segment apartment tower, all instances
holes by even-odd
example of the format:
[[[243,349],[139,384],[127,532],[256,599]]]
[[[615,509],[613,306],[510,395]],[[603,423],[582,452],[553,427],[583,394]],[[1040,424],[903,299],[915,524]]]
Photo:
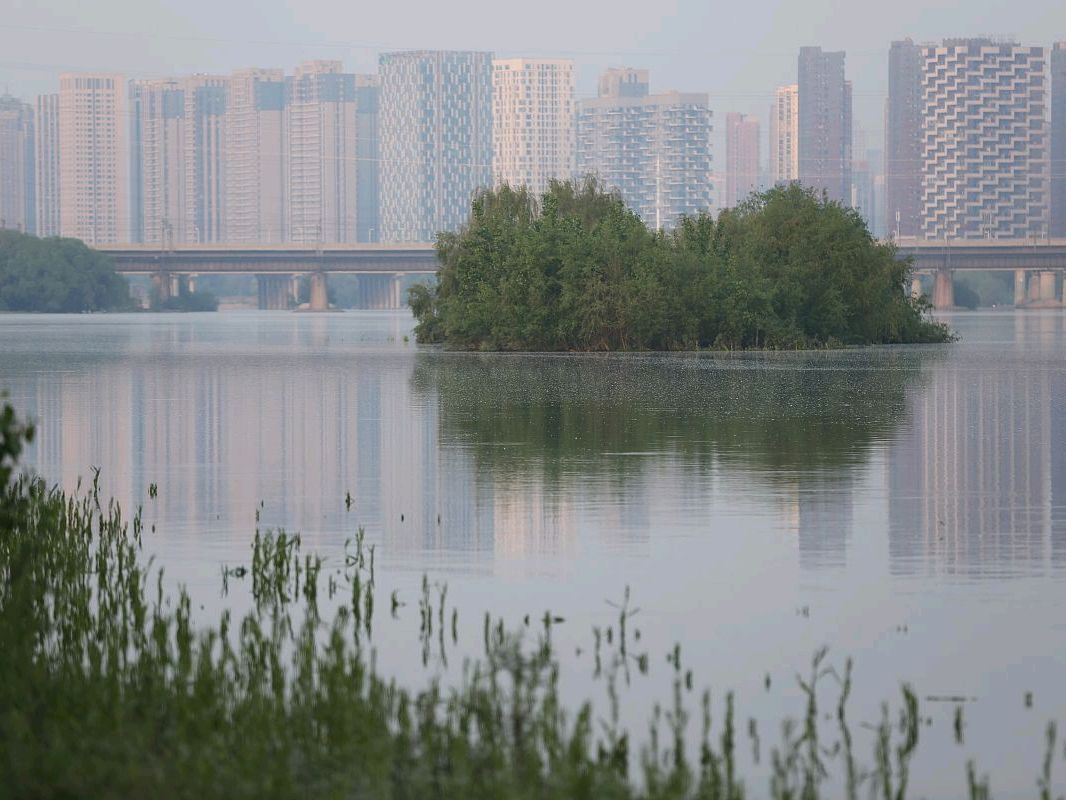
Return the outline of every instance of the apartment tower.
[[[1051,53],[1051,134],[1050,144],[1051,202],[1051,220],[1050,233],[1052,237],[1066,238],[1066,40],[1054,44]]]
[[[412,51],[381,54],[379,61],[381,85],[381,240],[389,242],[431,242],[439,231],[455,231],[468,220],[471,200],[476,190],[492,184],[492,110],[493,90],[491,53],[460,51]]]
[[[252,68],[236,71],[229,78],[229,94],[226,105],[224,159],[225,168],[224,235],[227,242],[245,244],[273,244],[285,241],[285,162],[286,144],[284,134],[285,83],[282,70]]]
[[[59,94],[37,96],[34,112],[35,146],[35,210],[36,230],[37,236],[48,237],[60,235],[59,157]]]
[[[357,103],[354,74],[343,73],[340,61],[314,61],[301,64],[287,81],[285,116],[287,123],[286,211],[288,239],[298,244],[355,242],[357,222]]]
[[[131,145],[131,241],[167,246],[187,242],[184,228],[185,170],[184,91],[179,81],[171,79],[130,81]]]
[[[380,169],[381,149],[380,126],[380,82],[377,74],[356,74],[355,79],[356,107],[356,157],[357,161],[356,234],[358,242],[380,242],[381,227],[380,218]]]
[[[726,114],[726,207],[734,207],[744,202],[750,194],[758,190],[760,159],[760,127],[758,119],[753,116],[733,112]]]
[[[986,39],[950,39],[939,45],[922,46],[922,236],[931,239],[960,238],[1026,238],[1047,236],[1049,221],[1049,192],[1046,69],[1045,49]]]
[[[224,240],[226,127],[225,125],[229,79],[223,76],[197,75],[183,79],[184,94],[185,212],[184,233],[187,241],[193,243],[216,243]]]
[[[769,163],[770,177],[774,184],[784,184],[799,180],[798,137],[798,83],[777,87],[770,115],[770,146]]]
[[[59,147],[59,221],[62,235],[81,239],[91,245],[129,242],[128,170],[129,160],[127,95],[125,78],[115,74],[67,74],[60,75],[58,135]]]
[[[845,78],[845,52],[825,52],[819,47],[802,47],[798,59],[798,138],[799,180],[805,185],[825,193],[830,200],[848,204],[851,194],[852,107],[851,85]]]
[[[131,145],[131,233],[134,241],[165,246],[185,243],[218,242],[222,239],[224,118],[227,81],[224,77],[192,76],[187,78],[134,81],[130,83]]]
[[[671,92],[649,94],[648,70],[610,69],[599,79],[599,97],[579,102],[577,130],[577,174],[597,176],[607,187],[618,191],[626,203],[649,225],[659,228],[672,228],[682,215],[696,215],[712,206],[711,151],[712,116],[706,94]]]
[[[537,196],[545,192],[551,179],[568,179],[573,176],[575,166],[574,155],[575,133],[574,123],[575,83],[574,63],[569,59],[497,59],[493,63],[493,178],[495,183],[527,188]]]
[[[0,227],[31,233],[36,231],[35,208],[34,152],[35,147],[33,107],[9,95],[2,95],[0,99]]]
[[[886,190],[884,224],[889,236],[918,236],[921,231],[922,143],[921,137],[923,113],[922,86],[922,48],[907,39],[891,43],[889,55],[889,90],[885,112],[885,176]]]

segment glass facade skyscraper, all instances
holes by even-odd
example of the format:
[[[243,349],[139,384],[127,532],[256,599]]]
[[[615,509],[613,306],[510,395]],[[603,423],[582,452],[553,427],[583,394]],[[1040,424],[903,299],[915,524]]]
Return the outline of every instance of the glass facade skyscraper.
[[[491,185],[493,150],[492,127],[492,54],[487,52],[452,51],[414,51],[383,54],[379,59],[381,87],[381,240],[387,242],[431,242],[439,231],[455,231],[467,220],[474,191]]]

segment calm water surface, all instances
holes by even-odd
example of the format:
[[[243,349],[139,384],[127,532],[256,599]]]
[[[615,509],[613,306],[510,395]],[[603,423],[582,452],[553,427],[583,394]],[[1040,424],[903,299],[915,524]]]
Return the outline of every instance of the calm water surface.
[[[586,652],[592,626],[612,623],[612,601],[631,586],[652,671],[626,694],[625,716],[641,726],[653,699],[666,699],[670,676],[662,656],[678,640],[699,685],[736,690],[742,729],[748,716],[761,720],[764,764],[781,716],[803,711],[793,677],[827,643],[835,664],[854,656],[857,684],[852,718],[873,721],[906,680],[920,695],[967,695],[965,746],[954,745],[951,704],[928,702],[916,778],[919,795],[961,794],[965,759],[975,757],[997,796],[1034,796],[1047,719],[1066,719],[1066,315],[1050,312],[966,314],[948,318],[964,338],[958,345],[801,354],[573,356],[453,354],[413,345],[409,315],[368,312],[322,315],[250,312],[210,315],[0,316],[0,386],[40,427],[28,459],[41,474],[70,488],[99,465],[105,490],[157,526],[149,545],[172,579],[186,584],[209,618],[218,612],[220,565],[246,563],[260,501],[261,524],[301,531],[309,546],[337,562],[345,540],[361,524],[375,544],[383,595],[395,589],[409,601],[401,620],[376,632],[382,660],[405,679],[422,680],[415,605],[422,574],[447,585],[464,623],[459,650],[476,652],[485,609],[514,623],[550,608],[568,618],[557,633],[566,666],[565,689],[573,699],[602,694]],[[860,753],[872,752],[872,734],[856,733]],[[146,498],[152,481],[161,487],[157,501]]]

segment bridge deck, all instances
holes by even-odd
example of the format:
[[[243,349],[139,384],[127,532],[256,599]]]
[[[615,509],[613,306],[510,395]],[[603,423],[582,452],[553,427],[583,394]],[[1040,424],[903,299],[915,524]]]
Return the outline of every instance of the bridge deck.
[[[298,274],[317,272],[340,274],[432,274],[439,266],[434,244],[347,244],[310,247],[306,245],[181,245],[166,250],[147,245],[113,245],[99,250],[113,257],[118,272],[125,274],[175,273]],[[1066,270],[1066,239],[1024,240],[973,240],[943,241],[904,239],[898,242],[898,255],[913,258],[915,270],[921,272],[944,270]]]

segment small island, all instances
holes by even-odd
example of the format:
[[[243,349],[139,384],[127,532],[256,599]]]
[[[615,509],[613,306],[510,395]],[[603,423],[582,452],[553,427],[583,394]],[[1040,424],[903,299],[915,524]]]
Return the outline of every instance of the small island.
[[[435,287],[415,286],[410,293],[418,341],[457,348],[496,351],[576,351],[815,348],[854,345],[946,342],[953,338],[947,326],[931,319],[927,301],[909,296],[910,264],[897,258],[893,246],[875,241],[858,213],[795,184],[757,194],[739,208],[684,219],[670,232],[652,230],[615,195],[590,178],[582,182],[553,182],[541,199],[507,186],[482,191],[474,198],[469,222],[460,232],[438,234],[437,248],[441,263]]]

